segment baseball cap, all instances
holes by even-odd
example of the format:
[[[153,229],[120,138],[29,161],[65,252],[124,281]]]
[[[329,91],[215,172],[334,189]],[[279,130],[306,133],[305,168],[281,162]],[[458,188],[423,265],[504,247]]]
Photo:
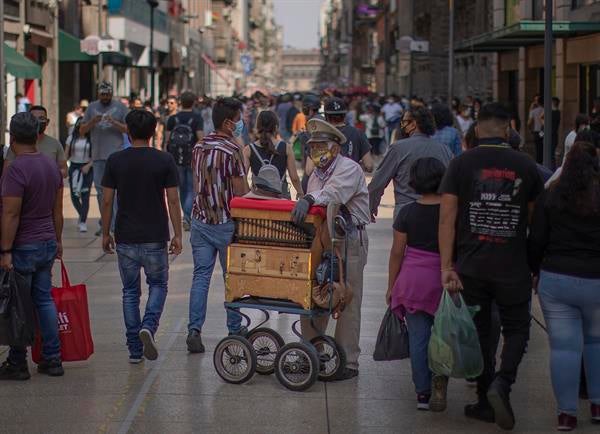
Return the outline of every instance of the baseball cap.
[[[324,111],[326,115],[347,114],[347,106],[343,99],[336,97],[326,99],[325,104]]]

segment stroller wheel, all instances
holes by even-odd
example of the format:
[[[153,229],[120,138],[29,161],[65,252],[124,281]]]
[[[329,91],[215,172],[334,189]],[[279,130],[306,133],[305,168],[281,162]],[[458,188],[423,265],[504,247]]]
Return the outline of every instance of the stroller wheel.
[[[317,336],[311,340],[311,342],[317,351],[320,364],[320,371],[318,377],[320,381],[330,381],[334,379],[339,372],[343,371],[346,365],[346,356],[345,352],[341,346],[339,346],[333,338],[328,336]]]
[[[241,384],[246,382],[251,379],[255,372],[257,367],[257,360],[256,355],[250,343],[246,338],[239,336],[228,336],[220,341],[215,350],[213,360],[215,368],[218,374],[224,381],[234,384]]]
[[[257,363],[256,372],[261,375],[269,375],[274,373],[275,369],[275,360],[278,352],[285,344],[283,339],[276,331],[265,327],[252,330],[247,336],[248,341],[252,345],[257,357]]]
[[[303,391],[309,388],[316,382],[319,370],[319,362],[316,353],[313,348],[306,344],[301,342],[294,342],[286,345],[280,350],[275,361],[275,372],[278,379],[283,386],[293,391]]]

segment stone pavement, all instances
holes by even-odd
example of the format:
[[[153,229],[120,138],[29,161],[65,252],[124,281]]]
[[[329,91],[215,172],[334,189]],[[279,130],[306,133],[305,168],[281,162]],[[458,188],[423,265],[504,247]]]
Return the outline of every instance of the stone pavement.
[[[361,343],[363,353],[359,379],[331,384],[318,383],[307,392],[296,393],[284,389],[273,376],[256,376],[246,384],[237,386],[224,383],[213,370],[212,351],[226,332],[223,305],[223,283],[217,266],[210,293],[207,320],[203,335],[208,353],[201,355],[188,355],[185,344],[189,291],[193,267],[189,241],[185,240],[185,252],[172,262],[168,297],[157,339],[161,355],[157,361],[134,366],[128,364],[121,307],[121,286],[115,257],[102,255],[100,240],[89,234],[76,233],[74,213],[66,197],[65,256],[72,283],[86,282],[87,286],[95,347],[95,353],[88,362],[66,364],[66,375],[61,378],[51,378],[36,374],[32,365],[32,380],[22,383],[3,383],[0,387],[0,433],[255,433],[259,434],[292,433],[304,434],[347,433],[391,434],[396,433],[499,433],[497,426],[466,420],[462,414],[463,406],[474,398],[474,390],[463,381],[450,381],[448,410],[441,414],[417,412],[409,362],[374,362],[371,357],[381,319],[385,311],[384,295],[387,283],[387,264],[391,238],[392,195],[387,192],[378,223],[369,227],[370,243],[369,262],[366,270]],[[520,371],[513,398],[517,421],[515,432],[530,433],[549,433],[555,430],[555,406],[549,380],[547,340],[542,329],[535,323],[532,327],[532,339]],[[275,314],[268,325],[281,333],[287,341],[295,340],[290,330],[293,317]],[[590,423],[587,403],[581,403],[579,432],[599,432]],[[534,315],[541,320],[540,308],[534,303]]]

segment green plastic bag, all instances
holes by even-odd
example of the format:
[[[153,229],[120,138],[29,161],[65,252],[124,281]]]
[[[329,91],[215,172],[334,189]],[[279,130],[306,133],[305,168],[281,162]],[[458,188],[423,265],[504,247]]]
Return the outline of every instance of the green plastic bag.
[[[468,307],[460,294],[452,295],[444,290],[440,304],[435,316],[434,323],[428,348],[428,358],[431,371],[437,374],[455,378],[476,378],[483,372],[483,359],[476,328],[472,318],[480,307]]]

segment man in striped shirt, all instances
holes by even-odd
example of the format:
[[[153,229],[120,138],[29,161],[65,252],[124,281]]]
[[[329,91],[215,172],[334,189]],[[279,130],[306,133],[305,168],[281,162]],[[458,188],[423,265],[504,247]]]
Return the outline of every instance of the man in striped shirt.
[[[212,117],[215,128],[215,132],[206,136],[193,150],[192,163],[195,197],[192,213],[191,240],[194,264],[193,279],[190,296],[189,319],[187,343],[188,351],[192,353],[201,353],[205,350],[201,337],[201,332],[206,316],[208,292],[217,254],[224,274],[226,269],[226,261],[227,247],[231,242],[234,232],[234,223],[231,218],[229,203],[234,196],[242,196],[249,191],[242,151],[235,139],[241,135],[244,125],[242,118],[242,102],[233,98],[218,99],[213,108]],[[227,325],[230,334],[243,334],[240,313],[227,310]]]

